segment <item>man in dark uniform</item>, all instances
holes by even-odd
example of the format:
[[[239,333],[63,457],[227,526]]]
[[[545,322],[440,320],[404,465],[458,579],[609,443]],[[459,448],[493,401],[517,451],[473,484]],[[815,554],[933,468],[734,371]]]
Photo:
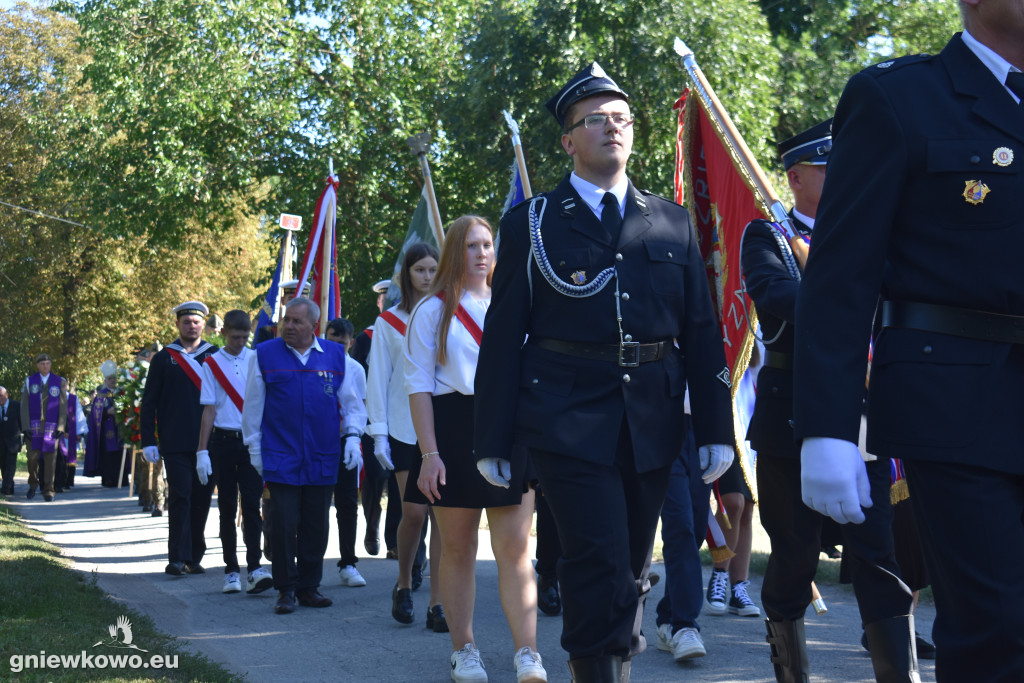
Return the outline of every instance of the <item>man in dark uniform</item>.
[[[0,471],[2,479],[2,487],[0,493],[7,495],[13,495],[17,456],[22,446],[22,431],[20,403],[9,398],[8,390],[0,385]]]
[[[210,506],[213,484],[201,484],[196,471],[196,447],[199,437],[203,408],[200,404],[201,367],[206,358],[219,348],[201,339],[208,309],[202,302],[190,301],[173,308],[180,337],[153,356],[148,372],[141,407],[141,442],[145,459],[154,464],[162,459],[168,482],[168,563],[164,572],[176,576],[206,572],[200,563],[206,550],[205,528]]]
[[[575,169],[554,191],[514,208],[502,219],[500,250],[476,377],[476,454],[480,471],[492,483],[504,485],[513,443],[527,447],[555,519],[563,552],[558,568],[563,610],[563,643],[575,681],[629,681],[629,660],[647,646],[640,629],[655,531],[672,464],[683,446],[684,391],[689,383],[696,436],[705,473],[717,478],[733,459],[729,375],[699,247],[686,209],[636,189],[624,174],[634,134],[627,96],[595,62],[574,76],[547,105],[563,130],[562,143]]]
[[[771,540],[771,550],[761,592],[772,659],[778,681],[806,681],[809,674],[804,629],[804,614],[811,599],[811,583],[817,570],[823,516],[803,505],[800,493],[800,460],[792,426],[793,404],[793,348],[795,309],[805,251],[799,245],[811,237],[832,142],[829,121],[825,121],[777,145],[796,204],[789,214],[797,231],[795,251],[780,229],[761,219],[747,225],[742,245],[741,260],[746,286],[757,311],[767,352],[758,377],[758,394],[747,437],[758,454],[757,473],[761,522]],[[879,458],[867,464],[873,502],[864,525],[843,527],[844,562],[850,562],[852,579],[878,680],[917,680],[917,664],[913,649],[912,594],[899,577],[891,531],[893,513],[889,500],[889,458]]]
[[[1023,0],[961,0],[964,33],[955,35],[938,56],[921,55],[883,62],[852,77],[839,101],[833,128],[835,143],[805,280],[797,302],[795,398],[796,436],[802,440],[802,497],[808,505],[842,522],[863,523],[868,477],[856,446],[869,333],[876,327],[868,404],[868,452],[904,459],[911,502],[920,528],[938,611],[934,627],[938,681],[1024,681],[1024,344],[1024,287],[1019,256],[1024,252],[1024,13]]]

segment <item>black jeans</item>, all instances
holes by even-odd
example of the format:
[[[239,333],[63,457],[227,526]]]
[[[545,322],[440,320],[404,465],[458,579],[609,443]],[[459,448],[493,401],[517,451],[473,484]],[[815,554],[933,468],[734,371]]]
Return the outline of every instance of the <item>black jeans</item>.
[[[340,566],[355,565],[358,561],[355,552],[355,547],[357,532],[358,510],[358,469],[354,468],[350,470],[345,469],[344,464],[340,464],[337,483],[334,488],[334,502],[339,533]]]
[[[226,573],[239,571],[236,546],[237,542],[235,522],[240,496],[241,500],[243,539],[246,549],[247,572],[251,572],[260,567],[262,521],[260,513],[260,503],[263,485],[262,477],[251,464],[248,450],[238,435],[215,428],[209,440],[209,449],[213,472],[211,482],[218,487],[219,533],[222,544]]]
[[[288,592],[319,587],[322,578],[323,562],[329,536],[329,510],[333,486],[296,486],[274,482],[267,482],[272,502],[272,525],[271,529],[272,557],[272,570],[275,588],[280,592]]]

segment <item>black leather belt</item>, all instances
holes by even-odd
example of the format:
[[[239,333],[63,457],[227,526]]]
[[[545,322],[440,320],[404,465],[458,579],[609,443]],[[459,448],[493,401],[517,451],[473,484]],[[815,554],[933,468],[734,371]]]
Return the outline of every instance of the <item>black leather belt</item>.
[[[1001,343],[1024,344],[1024,317],[1007,315],[924,303],[899,301],[885,301],[882,305],[882,327],[889,327],[914,329]]]
[[[794,365],[793,354],[782,352],[766,350],[763,366],[778,369],[793,369]]]
[[[242,432],[239,430],[231,430],[214,427],[212,431],[214,435],[218,435],[220,436],[242,440]]]
[[[666,341],[652,343],[624,342],[620,344],[594,344],[579,342],[572,342],[554,339],[541,338],[530,341],[540,348],[566,355],[587,359],[614,362],[623,367],[636,367],[641,364],[661,360],[671,343]]]

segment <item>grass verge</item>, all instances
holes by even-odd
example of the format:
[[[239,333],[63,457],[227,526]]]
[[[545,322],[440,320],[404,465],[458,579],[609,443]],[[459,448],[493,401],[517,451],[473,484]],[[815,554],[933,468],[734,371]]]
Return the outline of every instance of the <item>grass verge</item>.
[[[22,681],[181,681],[240,682],[244,680],[205,658],[185,652],[181,641],[156,629],[150,619],[108,599],[91,578],[71,569],[56,547],[43,539],[41,534],[29,528],[6,506],[0,504],[0,562],[4,586],[0,619],[0,679]],[[66,657],[81,656],[83,652],[91,657],[94,667],[103,661],[98,656],[138,655],[147,664],[153,655],[160,655],[168,667],[176,662],[176,668],[162,668],[159,674],[151,670],[124,667],[101,668],[76,668],[52,659],[53,655]],[[133,643],[149,652],[96,644],[112,642],[108,629],[123,615],[129,620]],[[27,655],[40,655],[41,651],[46,655],[45,668],[31,668]],[[117,632],[118,641],[126,640],[121,632]]]

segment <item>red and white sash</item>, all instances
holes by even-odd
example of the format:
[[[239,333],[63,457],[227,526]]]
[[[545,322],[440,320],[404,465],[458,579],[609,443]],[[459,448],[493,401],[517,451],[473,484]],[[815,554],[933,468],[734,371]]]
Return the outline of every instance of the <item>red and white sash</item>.
[[[240,413],[242,412],[244,387],[241,383],[241,378],[234,373],[229,377],[223,370],[213,354],[206,358],[205,363],[210,369],[214,377],[226,393]]]
[[[479,346],[482,340],[482,330],[461,303],[456,307],[455,316],[465,327]],[[444,301],[446,292],[442,291],[437,294],[438,298]]]
[[[396,315],[389,310],[381,313],[379,317],[385,321],[397,331],[403,337],[405,336],[407,327],[405,323],[400,320],[397,315]]]
[[[182,369],[193,383],[197,389],[201,391],[201,369],[199,363],[180,346],[172,343],[165,347],[172,358]],[[204,343],[196,352],[201,352],[205,347],[209,347],[210,343]]]

